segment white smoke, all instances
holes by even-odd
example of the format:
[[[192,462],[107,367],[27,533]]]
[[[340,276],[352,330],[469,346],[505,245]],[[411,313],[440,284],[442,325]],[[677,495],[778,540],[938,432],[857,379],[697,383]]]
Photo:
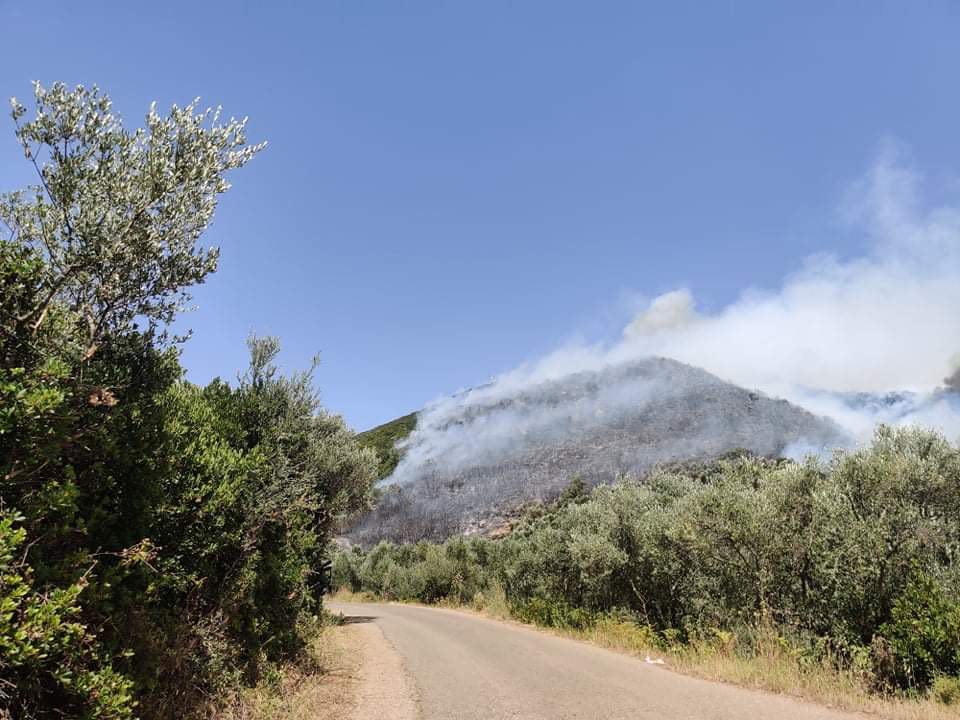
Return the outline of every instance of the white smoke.
[[[955,399],[935,392],[939,386],[960,387],[956,350],[960,347],[960,209],[952,207],[923,208],[920,193],[921,178],[898,163],[895,151],[887,149],[872,170],[856,185],[847,203],[871,244],[868,255],[846,262],[827,254],[810,259],[774,293],[749,291],[714,316],[697,315],[692,302],[673,314],[679,320],[667,330],[650,318],[663,318],[663,304],[675,307],[688,296],[671,293],[654,300],[649,309],[627,327],[623,341],[606,354],[621,357],[659,354],[700,366],[727,380],[788,399],[834,419],[858,435],[870,432],[877,422],[927,424],[953,435],[960,434],[960,416]],[[822,390],[835,393],[912,391],[918,395],[882,405],[856,407]]]
[[[956,355],[953,357],[952,364],[954,369],[949,377],[945,378],[944,382],[947,387],[957,392],[960,392],[960,355]]]
[[[454,427],[471,407],[488,406],[541,382],[562,378],[575,372],[601,369],[648,356],[663,356],[697,366],[735,384],[786,399],[832,419],[859,438],[868,435],[878,422],[921,424],[936,427],[953,437],[960,435],[960,401],[943,387],[960,390],[960,226],[960,208],[923,206],[920,177],[901,163],[895,150],[887,147],[871,170],[851,189],[844,206],[854,225],[863,232],[869,249],[863,257],[845,260],[827,253],[810,258],[775,291],[745,290],[737,300],[714,314],[698,312],[693,294],[684,288],[659,296],[626,327],[621,338],[611,344],[565,346],[543,358],[499,376],[486,386],[435,402],[421,414],[418,428],[407,443],[410,451],[397,473],[402,477],[433,454],[447,452],[471,455],[479,448],[511,441],[525,431],[525,422],[513,417],[510,423],[485,428],[475,423]],[[880,394],[895,391],[907,394],[865,400],[850,393]],[[549,417],[529,420],[541,426]]]
[[[682,289],[669,292],[659,296],[650,303],[648,309],[638,315],[624,330],[625,338],[654,336],[686,329],[695,323],[699,317],[694,306],[694,298],[688,289]]]

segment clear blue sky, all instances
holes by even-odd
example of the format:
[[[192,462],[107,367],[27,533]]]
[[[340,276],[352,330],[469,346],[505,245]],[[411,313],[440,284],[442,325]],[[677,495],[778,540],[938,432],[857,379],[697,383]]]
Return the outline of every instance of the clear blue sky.
[[[574,333],[603,338],[627,322],[624,298],[688,286],[708,310],[729,302],[746,286],[773,287],[808,254],[823,250],[855,255],[860,241],[837,224],[837,201],[846,184],[867,169],[884,137],[893,136],[910,148],[915,166],[937,179],[960,171],[960,7],[955,3],[823,3],[301,2],[18,3],[0,0],[0,94],[29,97],[31,79],[101,85],[129,124],[139,124],[151,100],[185,103],[196,96],[250,119],[250,138],[270,140],[270,148],[236,176],[207,240],[222,246],[222,268],[195,295],[200,308],[186,318],[196,334],[183,353],[190,379],[233,378],[245,362],[244,339],[250,330],[282,337],[284,366],[301,367],[320,350],[318,382],[326,404],[360,430],[418,407],[434,396],[476,383],[554,347]],[[11,189],[30,179],[8,126],[0,135],[0,188]]]

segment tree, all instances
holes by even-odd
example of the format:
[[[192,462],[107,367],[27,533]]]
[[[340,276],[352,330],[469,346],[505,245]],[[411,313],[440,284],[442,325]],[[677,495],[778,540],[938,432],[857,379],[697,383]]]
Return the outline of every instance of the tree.
[[[197,242],[213,218],[218,196],[229,188],[224,174],[246,164],[265,144],[247,145],[244,120],[221,123],[219,109],[196,112],[196,101],[163,117],[152,106],[146,118],[146,128],[128,132],[113,113],[110,98],[98,90],[55,83],[48,89],[35,82],[35,115],[26,122],[27,107],[11,99],[16,138],[39,177],[39,185],[0,196],[0,218],[9,236],[0,242],[0,286],[5,290],[0,305],[0,398],[5,406],[0,421],[0,473],[7,481],[30,473],[30,462],[49,463],[67,437],[75,442],[88,431],[75,425],[81,408],[114,404],[120,388],[91,383],[90,361],[107,338],[116,338],[133,329],[136,319],[146,320],[148,340],[171,321],[189,298],[188,290],[216,269],[218,250],[197,248]]]
[[[99,90],[56,84],[47,89],[35,84],[35,113],[29,120],[25,105],[12,100],[16,137],[38,176],[38,185],[0,197],[0,318],[0,550],[0,717],[128,717],[132,712],[131,679],[143,680],[145,673],[127,656],[164,632],[124,623],[135,606],[172,617],[183,615],[182,596],[150,597],[144,590],[155,583],[154,510],[171,468],[164,439],[167,409],[161,401],[183,373],[164,329],[188,299],[188,290],[216,268],[217,250],[196,245],[211,220],[228,171],[243,166],[263,145],[246,145],[244,121],[220,122],[219,111],[196,111],[196,102],[162,116],[151,107],[144,130],[126,131]]]
[[[0,197],[0,218],[10,231],[9,239],[34,250],[44,266],[35,300],[7,321],[26,324],[36,334],[56,302],[69,309],[82,324],[82,359],[90,359],[105,335],[129,330],[136,318],[145,318],[151,331],[171,321],[189,299],[187,288],[203,281],[217,266],[218,248],[197,248],[197,242],[212,220],[218,196],[230,188],[224,174],[246,164],[265,144],[247,145],[244,120],[220,121],[220,109],[197,111],[197,100],[182,108],[175,105],[165,118],[151,105],[144,129],[125,131],[106,94],[79,86],[72,90],[57,82],[48,89],[35,82],[35,118],[24,123],[28,108],[14,98],[11,103],[17,138],[26,157],[38,173],[39,185]]]

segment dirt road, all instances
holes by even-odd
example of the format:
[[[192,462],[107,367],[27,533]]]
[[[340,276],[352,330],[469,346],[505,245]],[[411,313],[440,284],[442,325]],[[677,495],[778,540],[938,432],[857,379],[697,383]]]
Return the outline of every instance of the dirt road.
[[[385,709],[382,720],[394,718],[388,707],[415,706],[423,720],[622,720],[853,720],[862,716],[831,710],[784,697],[683,676],[635,658],[519,626],[451,610],[384,604],[330,603],[330,609],[343,613],[353,623],[374,623],[386,639],[379,652],[396,652],[400,661],[391,666],[404,674],[406,687],[396,686],[394,698],[379,698]]]

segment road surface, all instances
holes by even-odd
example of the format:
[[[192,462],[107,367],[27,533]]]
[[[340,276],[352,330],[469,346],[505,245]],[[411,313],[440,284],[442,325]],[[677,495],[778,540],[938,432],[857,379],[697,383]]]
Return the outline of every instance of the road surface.
[[[386,640],[372,655],[391,654],[392,671],[376,670],[372,692],[384,681],[401,687],[392,698],[379,695],[375,720],[413,716],[428,720],[745,720],[853,720],[864,716],[837,711],[782,696],[684,676],[642,660],[536,630],[452,610],[388,604],[330,603],[331,610],[344,613],[350,623],[374,624]]]

